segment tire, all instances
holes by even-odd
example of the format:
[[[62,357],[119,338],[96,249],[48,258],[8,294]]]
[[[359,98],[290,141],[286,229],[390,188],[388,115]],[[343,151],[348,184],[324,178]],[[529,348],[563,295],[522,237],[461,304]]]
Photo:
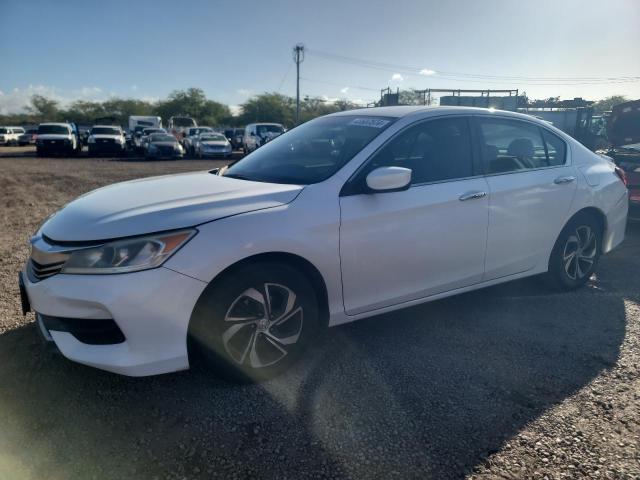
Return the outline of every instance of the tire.
[[[317,296],[306,276],[288,265],[264,262],[250,264],[230,272],[223,278],[209,285],[201,297],[192,315],[189,330],[189,359],[201,360],[227,380],[244,383],[262,381],[276,377],[288,369],[321,338]],[[247,320],[230,320],[230,318],[243,318]]]
[[[555,244],[549,261],[548,278],[552,287],[559,290],[573,290],[584,286],[596,269],[602,250],[602,226],[594,216],[586,213],[581,213],[571,219],[561,232]]]

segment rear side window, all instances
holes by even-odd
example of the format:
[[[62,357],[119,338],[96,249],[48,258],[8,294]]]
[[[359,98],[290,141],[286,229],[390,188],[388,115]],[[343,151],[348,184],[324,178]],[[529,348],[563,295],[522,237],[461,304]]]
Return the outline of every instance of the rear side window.
[[[566,160],[566,145],[564,141],[557,136],[544,129],[542,129],[543,138],[546,146],[549,166],[556,166],[563,165]]]
[[[560,138],[533,124],[508,119],[486,118],[478,118],[481,137],[481,151],[485,172],[489,174],[505,173],[560,165],[564,164],[566,153],[566,146]]]
[[[470,132],[467,119],[460,117],[426,121],[411,127],[401,133],[375,154],[367,168],[367,173],[381,166],[397,166],[412,169],[412,184],[428,183],[469,177],[473,175],[473,164]]]

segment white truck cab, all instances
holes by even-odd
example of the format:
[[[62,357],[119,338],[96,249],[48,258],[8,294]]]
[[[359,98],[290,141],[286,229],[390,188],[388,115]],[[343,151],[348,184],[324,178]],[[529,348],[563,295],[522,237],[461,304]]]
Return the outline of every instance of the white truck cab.
[[[5,127],[0,127],[0,144],[7,145],[17,145],[19,136],[25,133],[24,127],[17,127],[7,126]]]
[[[43,123],[39,125],[36,143],[37,155],[40,156],[57,153],[66,154],[80,154],[82,147],[76,125],[72,123]]]

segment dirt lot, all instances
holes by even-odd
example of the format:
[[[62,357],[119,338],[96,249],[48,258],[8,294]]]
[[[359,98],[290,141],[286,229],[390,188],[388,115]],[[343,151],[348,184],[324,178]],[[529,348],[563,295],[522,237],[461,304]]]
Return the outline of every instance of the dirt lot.
[[[43,218],[79,194],[105,184],[136,177],[211,168],[220,164],[212,161],[139,162],[104,159],[37,159],[0,150],[0,479],[177,478],[504,478],[640,478],[639,438],[640,428],[640,226],[630,224],[625,245],[603,259],[597,276],[588,287],[571,294],[552,294],[536,279],[520,281],[389,314],[331,330],[324,349],[286,375],[263,385],[236,386],[224,383],[209,372],[199,370],[141,379],[125,378],[83,367],[42,351],[31,316],[21,317],[15,276],[28,256],[27,240]]]

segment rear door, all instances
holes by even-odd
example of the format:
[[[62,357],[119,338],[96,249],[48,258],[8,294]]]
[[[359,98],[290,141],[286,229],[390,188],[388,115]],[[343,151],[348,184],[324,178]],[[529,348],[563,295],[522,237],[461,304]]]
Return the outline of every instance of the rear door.
[[[489,206],[489,221],[486,262],[484,281],[524,272],[546,265],[549,253],[566,220],[577,186],[577,175],[570,161],[567,145],[560,137],[533,122],[497,116],[475,116],[482,158],[490,193]]]

